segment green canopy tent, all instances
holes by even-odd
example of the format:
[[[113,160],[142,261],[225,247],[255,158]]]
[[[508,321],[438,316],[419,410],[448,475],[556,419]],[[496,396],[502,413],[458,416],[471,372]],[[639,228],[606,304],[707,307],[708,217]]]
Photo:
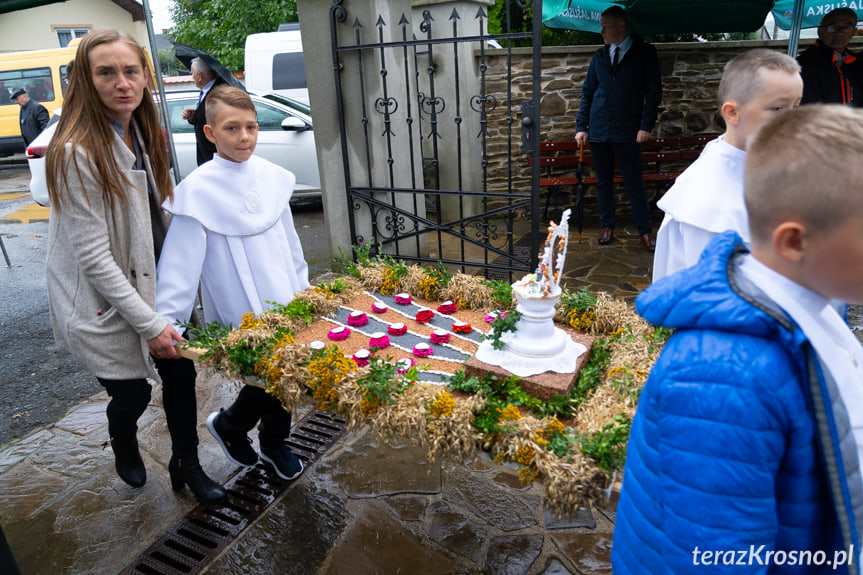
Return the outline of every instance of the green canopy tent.
[[[773,6],[773,0],[543,0],[543,23],[548,27],[600,32],[600,15],[605,9],[616,4],[627,10],[628,21],[633,32],[641,36],[665,33],[701,33],[746,32],[757,30],[763,24],[767,14]]]
[[[810,13],[818,20],[832,4],[819,0],[780,0],[776,2],[772,0],[544,0],[542,8],[543,24],[549,27],[595,32],[600,32],[600,14],[611,5],[619,5],[626,10],[631,30],[638,35],[648,35],[666,33],[705,33],[750,32],[758,30],[763,24],[768,13],[773,9],[775,17],[777,9],[782,19],[791,31],[788,53],[796,56],[800,30],[804,25],[804,16]],[[858,4],[863,0],[851,0]]]
[[[821,0],[806,0],[803,4],[802,23],[801,28],[814,28],[818,26],[822,17],[831,10],[840,7],[840,3],[834,2],[828,2]],[[783,30],[790,30],[792,26],[792,20],[794,13],[794,0],[777,0],[772,11],[777,26]],[[858,21],[863,19],[863,1],[859,0],[852,0],[842,7],[850,8],[856,12]]]

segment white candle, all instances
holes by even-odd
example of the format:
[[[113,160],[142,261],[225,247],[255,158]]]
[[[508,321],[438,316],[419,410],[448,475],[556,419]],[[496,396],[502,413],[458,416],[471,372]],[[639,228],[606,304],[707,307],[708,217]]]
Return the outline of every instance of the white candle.
[[[434,335],[440,337],[447,335],[447,332],[441,329],[438,329],[434,331]]]
[[[362,311],[354,311],[350,313],[350,316],[356,318],[360,317],[364,314],[363,313]]]
[[[391,327],[396,330],[399,330],[404,328],[405,326],[405,324],[400,322],[399,323],[395,323],[391,324]]]
[[[428,344],[424,343],[419,343],[415,345],[415,349],[420,350],[427,350],[431,347]]]
[[[310,342],[309,347],[314,350],[321,350],[325,348],[327,346],[324,342],[317,340]]]
[[[340,327],[336,327],[331,330],[332,333],[337,334],[341,333],[346,329],[342,326],[338,326]]]
[[[366,359],[370,356],[370,352],[366,349],[360,349],[354,354],[356,358],[361,359]]]
[[[371,336],[372,339],[381,338],[385,336],[386,335],[382,332],[374,332]]]

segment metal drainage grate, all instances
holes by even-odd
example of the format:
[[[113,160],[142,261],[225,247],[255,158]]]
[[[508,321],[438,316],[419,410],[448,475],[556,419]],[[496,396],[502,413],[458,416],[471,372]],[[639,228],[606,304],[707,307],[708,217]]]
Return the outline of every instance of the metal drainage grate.
[[[175,526],[121,571],[119,575],[184,575],[197,574],[222,552],[271,504],[283,493],[292,482],[283,480],[267,466],[260,464],[244,469],[225,484],[227,499],[217,504],[200,504]],[[346,421],[324,412],[315,410],[309,413],[294,426],[287,443],[307,468],[341,437],[345,431]]]

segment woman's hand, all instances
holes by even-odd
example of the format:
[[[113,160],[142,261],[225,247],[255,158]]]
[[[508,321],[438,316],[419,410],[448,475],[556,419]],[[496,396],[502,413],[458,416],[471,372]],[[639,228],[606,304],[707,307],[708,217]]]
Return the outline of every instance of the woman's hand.
[[[179,342],[184,341],[181,335],[169,324],[164,329],[158,336],[148,340],[148,345],[150,353],[155,357],[161,359],[179,359],[181,356],[174,346],[175,342]]]

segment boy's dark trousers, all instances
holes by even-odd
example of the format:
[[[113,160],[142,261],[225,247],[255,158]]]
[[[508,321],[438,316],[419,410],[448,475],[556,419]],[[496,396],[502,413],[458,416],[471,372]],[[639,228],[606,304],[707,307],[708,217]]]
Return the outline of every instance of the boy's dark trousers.
[[[234,403],[223,412],[224,418],[220,418],[220,424],[229,432],[241,432],[245,434],[252,430],[259,421],[259,439],[262,447],[279,447],[289,435],[291,426],[291,413],[285,410],[279,401],[264,390],[255,386],[244,385]]]

